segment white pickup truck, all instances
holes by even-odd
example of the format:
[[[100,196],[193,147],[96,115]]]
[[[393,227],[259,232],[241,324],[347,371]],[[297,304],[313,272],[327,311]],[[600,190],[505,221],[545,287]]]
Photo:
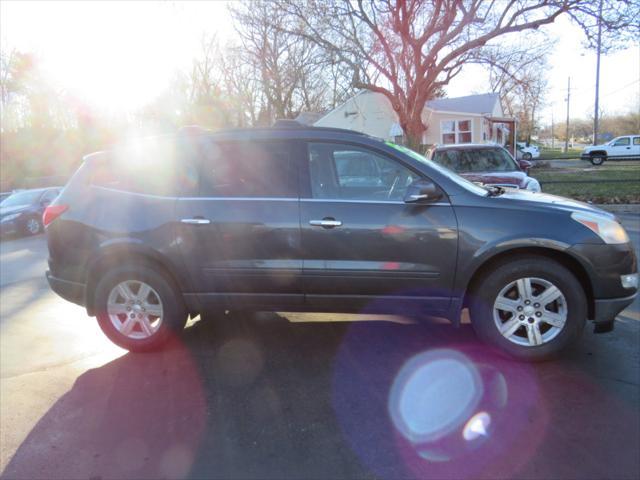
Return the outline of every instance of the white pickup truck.
[[[588,160],[594,165],[602,165],[607,160],[640,160],[640,135],[624,135],[616,138],[602,145],[589,146],[584,149],[581,155],[581,160]]]

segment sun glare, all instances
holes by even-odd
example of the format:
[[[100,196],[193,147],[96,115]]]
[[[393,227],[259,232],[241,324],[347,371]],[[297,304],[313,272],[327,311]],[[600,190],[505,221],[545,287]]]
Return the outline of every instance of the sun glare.
[[[178,70],[187,70],[191,60],[197,53],[200,26],[192,20],[197,11],[179,4],[160,2],[3,2],[2,40],[10,39],[10,46],[20,51],[32,51],[41,59],[43,71],[56,85],[62,93],[67,94],[90,106],[111,112],[134,111],[160,95]],[[224,15],[204,15],[210,31],[225,27],[216,24]],[[227,6],[213,3],[207,7],[211,10],[218,10]]]

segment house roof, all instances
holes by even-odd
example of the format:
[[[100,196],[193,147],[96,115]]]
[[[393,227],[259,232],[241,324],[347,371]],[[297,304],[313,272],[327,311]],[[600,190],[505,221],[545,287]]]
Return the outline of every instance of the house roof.
[[[492,113],[496,104],[499,100],[499,95],[496,93],[487,93],[485,94],[471,95],[453,98],[443,98],[431,100],[427,102],[426,106],[433,110],[447,112],[456,112],[481,114]]]

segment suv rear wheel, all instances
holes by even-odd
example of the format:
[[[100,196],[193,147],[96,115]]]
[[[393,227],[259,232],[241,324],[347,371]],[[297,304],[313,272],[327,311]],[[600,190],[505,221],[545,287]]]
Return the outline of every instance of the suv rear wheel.
[[[117,345],[130,351],[139,352],[155,350],[161,347],[173,336],[178,335],[185,325],[188,316],[182,300],[170,281],[161,273],[150,267],[142,265],[113,268],[101,279],[96,288],[95,301],[98,323],[107,337]]]
[[[542,257],[528,257],[502,264],[493,269],[476,288],[472,308],[472,326],[481,339],[500,348],[516,358],[531,361],[539,361],[551,358],[578,338],[583,330],[587,314],[586,307],[586,297],[580,284],[570,271],[558,262]]]

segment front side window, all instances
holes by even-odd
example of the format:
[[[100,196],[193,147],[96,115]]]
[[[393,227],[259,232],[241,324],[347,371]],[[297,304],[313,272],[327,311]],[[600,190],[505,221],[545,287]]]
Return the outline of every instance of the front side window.
[[[433,157],[434,161],[444,166],[457,173],[480,172],[510,172],[519,170],[516,164],[512,158],[505,150],[498,148],[483,148],[479,149],[453,149],[437,151]]]
[[[628,137],[622,137],[624,138],[620,138],[614,141],[613,146],[629,146],[630,144],[630,138]]]
[[[249,197],[280,198],[297,197],[297,171],[291,149],[287,144],[280,142],[256,142],[223,141],[210,144],[203,159],[200,196],[223,197]]]
[[[402,200],[409,184],[418,178],[417,174],[396,161],[368,149],[347,145],[324,143],[309,143],[309,169],[311,185],[311,193],[314,198],[351,200],[392,201]]]
[[[468,119],[463,120],[449,120],[441,122],[442,144],[471,143],[472,141],[472,122]]]

